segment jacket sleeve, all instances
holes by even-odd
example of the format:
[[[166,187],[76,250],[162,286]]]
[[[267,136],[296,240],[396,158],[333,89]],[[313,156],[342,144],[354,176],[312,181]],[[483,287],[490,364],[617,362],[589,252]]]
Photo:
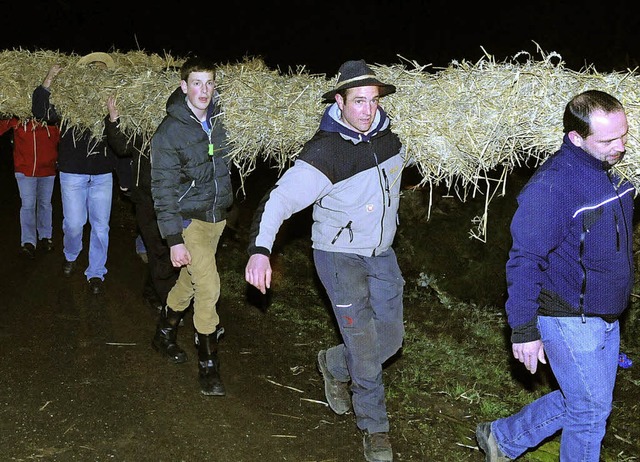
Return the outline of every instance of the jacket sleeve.
[[[184,242],[182,237],[183,221],[179,206],[178,186],[180,182],[181,163],[178,155],[169,142],[170,137],[161,125],[152,138],[151,143],[151,189],[160,233],[170,247]]]
[[[283,175],[262,199],[254,215],[250,231],[250,239],[248,249],[249,255],[257,253],[270,256],[276,236],[283,222],[297,212],[301,211],[315,202],[328,192],[332,185],[329,179],[317,169],[305,161],[298,159],[290,169],[286,171]]]
[[[119,120],[112,122],[108,114],[105,118],[105,133],[108,144],[118,157],[133,157],[134,144],[133,139],[130,141],[120,128]]]
[[[560,243],[568,233],[570,222],[569,201],[562,190],[562,184],[551,179],[543,181],[533,181],[525,187],[518,197],[518,206],[511,223],[512,246],[510,250],[506,270],[508,298],[505,306],[509,324],[512,329],[512,343],[522,343],[539,339],[539,334],[535,326],[540,294],[544,279],[544,272],[549,266],[548,256]]]
[[[32,110],[33,116],[37,119],[46,121],[48,123],[59,123],[60,119],[56,111],[55,106],[50,103],[50,91],[41,85],[39,85],[34,91],[32,97]]]

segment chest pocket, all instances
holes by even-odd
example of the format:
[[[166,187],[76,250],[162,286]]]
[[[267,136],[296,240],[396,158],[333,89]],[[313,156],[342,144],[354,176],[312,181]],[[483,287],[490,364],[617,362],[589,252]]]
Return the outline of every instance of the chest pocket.
[[[620,231],[618,227],[618,221],[614,211],[609,211],[605,214],[603,208],[600,207],[596,209],[587,211],[583,214],[583,256],[585,261],[601,262],[615,259],[617,253],[620,249]]]
[[[593,226],[601,217],[603,212],[602,208],[597,208],[592,210],[586,211],[583,215],[583,231],[588,232]]]

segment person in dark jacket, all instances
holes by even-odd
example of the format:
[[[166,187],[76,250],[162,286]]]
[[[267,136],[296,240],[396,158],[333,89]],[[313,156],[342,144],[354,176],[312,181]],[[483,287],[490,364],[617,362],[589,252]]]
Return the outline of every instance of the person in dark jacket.
[[[107,101],[108,114],[105,119],[105,130],[107,141],[118,157],[130,159],[131,171],[130,176],[132,180],[130,194],[130,198],[134,205],[134,210],[137,226],[144,242],[147,259],[147,274],[143,291],[143,297],[151,307],[159,311],[166,305],[168,294],[175,284],[180,271],[171,264],[169,247],[160,234],[158,227],[151,190],[150,140],[146,139],[142,134],[134,133],[125,133],[120,126],[120,116],[115,97],[111,95]]]
[[[312,241],[315,266],[330,300],[344,342],[318,353],[318,367],[323,377],[327,402],[336,414],[345,414],[353,406],[357,426],[363,433],[364,454],[367,461],[391,461],[393,457],[382,376],[383,364],[401,348],[404,334],[403,317],[403,279],[392,245],[396,233],[402,172],[413,161],[407,157],[399,137],[391,131],[389,118],[379,104],[380,98],[396,91],[394,86],[380,82],[364,60],[342,63],[336,88],[323,95],[323,101],[330,104],[323,114],[318,132],[304,146],[293,166],[287,170],[263,199],[255,214],[248,251],[250,256],[245,271],[246,280],[264,294],[271,284],[272,271],[269,257],[279,228],[291,215],[313,205]]]
[[[88,130],[78,127],[69,127],[65,125],[61,127],[61,136],[58,149],[58,165],[63,211],[63,249],[65,260],[63,266],[63,275],[70,278],[76,267],[76,261],[83,247],[83,233],[85,224],[89,221],[90,227],[88,266],[84,273],[88,281],[91,292],[95,295],[102,293],[104,277],[107,272],[106,264],[109,244],[109,236],[113,181],[113,173],[117,158],[106,142],[104,135],[97,138]],[[34,117],[56,124],[62,120],[54,105],[50,103],[51,85],[63,67],[56,64],[51,67],[42,84],[34,90],[32,98],[32,109]],[[113,61],[107,54],[100,53],[88,55],[80,59],[79,64],[106,68],[113,65]]]
[[[166,105],[166,115],[151,139],[151,187],[160,233],[170,247],[170,256],[173,266],[181,268],[178,280],[167,296],[167,302],[161,314],[152,343],[153,347],[175,363],[184,363],[188,356],[176,343],[178,325],[184,312],[193,301],[193,320],[198,348],[199,382],[203,395],[222,396],[226,394],[219,372],[218,342],[223,332],[217,311],[217,304],[220,293],[220,279],[216,264],[216,250],[225,226],[228,212],[234,201],[229,167],[227,134],[221,119],[220,98],[215,85],[216,64],[202,58],[190,57],[182,65],[180,86],[171,94]]]
[[[21,199],[20,217],[21,237],[21,253],[29,259],[34,259],[36,247],[50,253],[55,248],[52,239],[52,197],[57,169],[58,146],[60,135],[58,125],[46,125],[36,119],[22,120],[16,117],[11,118],[0,120],[0,135],[12,130],[13,136],[13,155],[15,176]]]
[[[510,327],[513,356],[534,375],[538,363],[549,364],[560,388],[528,404],[515,415],[478,425],[476,435],[480,448],[485,452],[487,461],[512,460],[557,432],[561,432],[560,461],[598,462],[601,444],[611,409],[618,362],[620,338],[619,318],[628,305],[634,277],[632,228],[635,188],[611,168],[623,158],[628,135],[628,124],[624,108],[618,99],[603,91],[589,90],[575,96],[566,106],[563,119],[564,137],[560,149],[540,166],[518,196],[518,206],[511,223],[512,244],[506,269],[508,290],[506,310]]]

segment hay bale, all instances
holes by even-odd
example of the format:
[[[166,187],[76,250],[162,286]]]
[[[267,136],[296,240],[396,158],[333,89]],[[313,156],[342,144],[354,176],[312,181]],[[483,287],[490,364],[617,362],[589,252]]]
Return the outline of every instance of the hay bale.
[[[524,163],[535,166],[558,148],[562,139],[562,112],[570,98],[581,91],[592,88],[607,91],[620,99],[626,108],[630,122],[628,154],[615,170],[640,188],[640,164],[635,120],[639,117],[640,81],[636,71],[602,74],[590,66],[579,72],[567,69],[558,53],[545,53],[538,49],[542,59],[537,60],[524,51],[500,63],[488,54],[475,63],[453,61],[447,68],[433,70],[414,62],[392,65],[371,65],[381,80],[396,84],[397,92],[384,98],[381,104],[392,119],[393,128],[415,159],[422,178],[420,186],[432,186],[443,183],[463,201],[470,195],[484,194],[487,202],[485,214],[476,220],[477,230],[470,235],[483,240],[486,233],[488,203],[496,192],[504,188],[510,170]],[[98,137],[102,132],[107,96],[116,94],[124,128],[149,138],[164,116],[166,100],[179,83],[179,67],[184,59],[139,52],[109,52],[117,65],[112,69],[97,69],[75,65],[80,56],[47,51],[0,51],[0,113],[26,118],[31,116],[31,93],[54,63],[65,67],[54,83],[51,99],[68,124],[88,129]],[[311,75],[302,67],[286,73],[269,69],[261,59],[245,57],[241,62],[220,64],[216,78],[220,90],[224,122],[233,143],[230,155],[243,181],[254,169],[259,158],[271,162],[281,171],[287,168],[299,153],[303,145],[316,131],[325,106],[321,102],[321,95],[336,84],[337,75],[329,79],[323,74]]]
[[[104,127],[103,120],[107,112],[106,99],[115,94],[122,114],[121,122],[124,128],[141,134],[152,134],[164,115],[166,100],[179,81],[179,67],[182,62],[168,55],[164,57],[139,51],[125,53],[109,52],[115,63],[115,68],[107,69],[76,65],[81,56],[44,50],[32,52],[23,50],[0,51],[0,112],[6,115],[12,115],[25,119],[31,117],[31,96],[34,89],[41,84],[51,66],[59,63],[63,68],[52,85],[51,102],[55,105],[65,124],[89,130],[96,136],[101,136]]]
[[[326,85],[324,75],[309,75],[303,68],[285,75],[270,69],[261,61],[254,60],[232,65],[227,65],[220,69],[217,79],[222,97],[222,105],[224,113],[224,122],[233,144],[230,156],[244,178],[254,170],[257,160],[261,158],[274,163],[279,170],[284,170],[301,150],[302,146],[316,131],[324,108],[318,96],[325,91]]]

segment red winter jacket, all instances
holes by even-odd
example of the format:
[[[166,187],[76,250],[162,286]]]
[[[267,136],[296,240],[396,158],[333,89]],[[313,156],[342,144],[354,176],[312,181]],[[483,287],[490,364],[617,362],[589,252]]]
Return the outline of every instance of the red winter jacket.
[[[57,173],[58,144],[60,136],[59,128],[54,125],[44,125],[32,119],[24,121],[15,118],[0,120],[0,136],[13,128],[13,146],[14,168],[15,172],[23,173],[25,176],[36,177],[53,176]]]

